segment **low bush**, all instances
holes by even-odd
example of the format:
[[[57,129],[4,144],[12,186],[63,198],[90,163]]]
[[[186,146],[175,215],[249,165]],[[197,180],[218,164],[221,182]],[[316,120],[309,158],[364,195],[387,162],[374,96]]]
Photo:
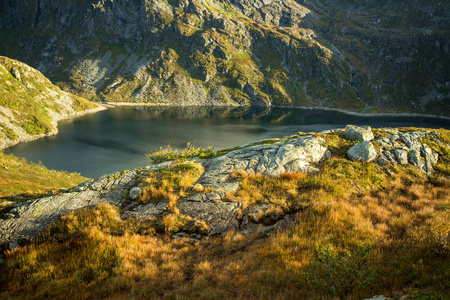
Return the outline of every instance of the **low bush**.
[[[175,160],[180,161],[184,161],[189,158],[200,156],[206,156],[213,153],[212,147],[204,148],[197,148],[189,142],[183,150],[174,149],[169,145],[164,148],[162,146],[159,151],[155,151],[146,155],[148,157],[155,163],[162,163],[162,162]]]

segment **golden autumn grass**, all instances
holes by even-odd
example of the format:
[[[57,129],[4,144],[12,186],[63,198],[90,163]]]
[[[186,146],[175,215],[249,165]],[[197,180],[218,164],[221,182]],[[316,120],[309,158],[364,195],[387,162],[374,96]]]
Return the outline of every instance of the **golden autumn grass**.
[[[61,188],[69,188],[87,180],[86,178],[77,173],[72,173],[61,171],[48,170],[45,166],[29,162],[25,159],[16,157],[12,155],[8,155],[0,151],[0,198],[20,194],[26,198],[36,197],[37,196],[52,190],[58,190]]]
[[[287,173],[275,178],[236,172],[233,176],[242,178],[241,190],[228,196],[231,201],[238,201],[248,205],[255,203],[270,203],[275,211],[295,212],[296,224],[286,231],[274,232],[269,238],[259,234],[248,235],[232,232],[200,242],[191,242],[187,240],[171,240],[168,235],[156,235],[151,220],[125,221],[120,219],[116,208],[104,206],[72,213],[60,219],[36,241],[28,246],[5,253],[6,263],[1,265],[1,299],[77,298],[82,299],[230,299],[363,299],[382,294],[400,299],[403,294],[413,299],[448,299],[450,292],[450,179],[441,173],[428,177],[411,167],[387,166],[381,167],[372,163],[355,163],[340,157],[334,157],[319,166],[321,173],[313,176]]]

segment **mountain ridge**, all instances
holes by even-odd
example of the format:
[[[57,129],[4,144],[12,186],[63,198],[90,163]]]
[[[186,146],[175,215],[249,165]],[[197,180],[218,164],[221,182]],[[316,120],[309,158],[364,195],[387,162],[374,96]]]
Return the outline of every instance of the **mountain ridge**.
[[[1,38],[7,41],[0,49],[36,67],[62,88],[93,100],[191,104],[202,105],[285,105],[330,107],[362,112],[405,112],[449,115],[447,105],[450,93],[449,69],[447,57],[449,53],[448,18],[449,5],[444,3],[373,1],[241,1],[95,1],[61,2],[56,5],[46,0],[34,1],[21,0],[13,3],[2,2]],[[38,54],[36,48],[45,49]]]
[[[41,73],[35,69],[19,61],[0,56],[0,149],[14,145],[21,142],[25,142],[37,139],[44,136],[55,135],[58,131],[57,126],[57,122],[64,119],[74,117],[104,109],[96,104],[91,103],[85,99],[68,93],[63,91],[58,87],[54,85]]]

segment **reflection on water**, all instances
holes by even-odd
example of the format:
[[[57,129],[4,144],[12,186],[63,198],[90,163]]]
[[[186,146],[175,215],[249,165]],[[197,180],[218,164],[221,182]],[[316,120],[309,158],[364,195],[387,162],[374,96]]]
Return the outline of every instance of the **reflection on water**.
[[[163,108],[159,107],[126,107],[116,108],[75,119],[62,121],[59,125],[60,132],[58,135],[23,144],[8,149],[4,152],[24,157],[35,162],[42,161],[48,168],[80,172],[85,176],[94,178],[107,173],[145,166],[151,162],[145,157],[146,153],[168,145],[177,148],[184,148],[188,141],[200,147],[213,146],[215,150],[232,147],[253,141],[295,134],[300,131],[307,132],[341,128],[347,124],[368,125],[375,127],[390,127],[411,126],[450,129],[450,121],[446,120],[420,117],[360,117],[332,111],[301,109],[275,109],[247,107],[233,108],[179,107]]]

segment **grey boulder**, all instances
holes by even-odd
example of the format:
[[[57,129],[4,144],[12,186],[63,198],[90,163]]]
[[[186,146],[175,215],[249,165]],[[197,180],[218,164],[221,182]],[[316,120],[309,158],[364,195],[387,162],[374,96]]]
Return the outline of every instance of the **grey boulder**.
[[[360,126],[351,125],[347,125],[345,129],[345,133],[344,133],[346,138],[353,141],[369,141],[375,138],[373,134],[370,126],[358,127]]]
[[[347,151],[347,156],[353,161],[358,161],[369,162],[373,160],[377,157],[377,153],[374,147],[371,142],[366,141],[366,142],[359,143],[354,146]]]

